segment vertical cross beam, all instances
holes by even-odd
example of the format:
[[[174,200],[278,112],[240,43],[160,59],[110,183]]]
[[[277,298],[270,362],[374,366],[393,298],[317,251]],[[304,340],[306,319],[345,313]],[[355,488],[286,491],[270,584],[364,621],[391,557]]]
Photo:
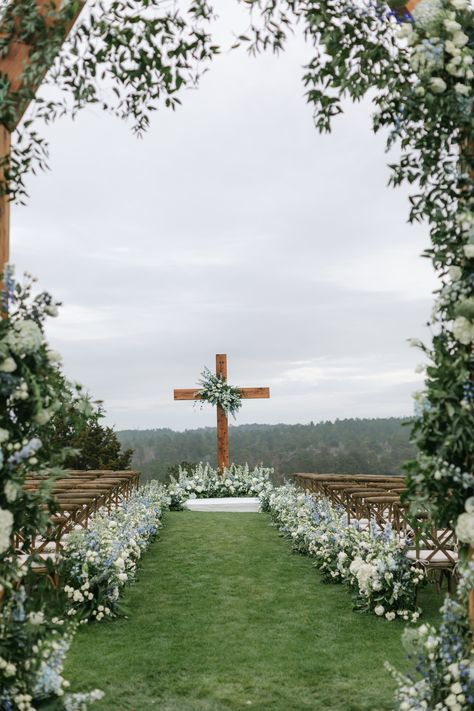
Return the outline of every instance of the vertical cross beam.
[[[222,471],[229,466],[228,424],[228,418],[226,413],[220,405],[217,405],[217,440],[218,450],[217,454],[218,468]],[[224,354],[216,354],[216,375],[226,382],[227,378],[227,356]]]
[[[6,191],[6,187],[4,187],[3,194],[0,195],[0,272],[3,272],[5,266],[9,260],[9,238],[10,216],[10,204],[9,197]],[[0,160],[5,159],[10,153],[10,147],[11,135],[9,130],[0,124]],[[5,185],[4,176],[6,169],[5,165],[0,168],[0,182]]]

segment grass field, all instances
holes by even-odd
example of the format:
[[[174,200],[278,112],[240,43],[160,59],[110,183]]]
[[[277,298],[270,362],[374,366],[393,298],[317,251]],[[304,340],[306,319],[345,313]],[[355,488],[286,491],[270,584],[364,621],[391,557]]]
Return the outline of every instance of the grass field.
[[[75,691],[99,687],[107,693],[105,699],[93,707],[100,711],[235,711],[242,708],[257,711],[384,711],[392,708],[393,682],[382,666],[385,659],[402,668],[406,663],[400,640],[403,624],[352,612],[349,592],[340,585],[324,585],[309,558],[292,554],[288,541],[279,537],[265,514],[169,512],[165,518],[165,526],[143,560],[137,582],[130,587],[125,598],[129,618],[81,628],[69,656],[66,673]],[[432,620],[442,599],[430,589],[422,595],[426,619]]]

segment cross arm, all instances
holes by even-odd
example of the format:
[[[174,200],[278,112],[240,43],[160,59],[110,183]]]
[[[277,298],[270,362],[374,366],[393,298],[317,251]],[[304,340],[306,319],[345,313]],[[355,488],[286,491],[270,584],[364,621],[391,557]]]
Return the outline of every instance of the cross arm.
[[[174,400],[200,400],[203,398],[198,394],[200,389],[197,388],[193,389],[174,389]]]
[[[270,398],[270,389],[267,387],[257,387],[253,388],[240,388],[241,397],[244,399],[257,399]]]
[[[270,391],[268,387],[258,387],[254,388],[239,388],[242,399],[261,399],[270,397]],[[200,400],[203,398],[198,394],[200,389],[174,389],[174,400],[178,400],[182,401],[187,400]]]

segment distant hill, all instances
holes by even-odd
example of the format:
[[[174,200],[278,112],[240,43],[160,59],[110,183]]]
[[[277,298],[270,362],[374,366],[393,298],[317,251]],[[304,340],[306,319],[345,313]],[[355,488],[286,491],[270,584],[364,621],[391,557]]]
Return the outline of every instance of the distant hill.
[[[273,467],[278,478],[297,471],[350,474],[372,473],[389,474],[401,473],[401,464],[414,456],[414,448],[409,442],[410,427],[408,419],[387,418],[383,419],[349,419],[307,424],[243,425],[230,427],[230,455],[233,462],[253,465],[261,463]],[[203,461],[215,462],[216,432],[214,428],[201,428],[179,432],[163,428],[150,430],[126,430],[117,432],[123,447],[135,449],[132,465],[143,473],[144,479],[153,478],[165,479],[168,467],[182,461],[194,462]]]

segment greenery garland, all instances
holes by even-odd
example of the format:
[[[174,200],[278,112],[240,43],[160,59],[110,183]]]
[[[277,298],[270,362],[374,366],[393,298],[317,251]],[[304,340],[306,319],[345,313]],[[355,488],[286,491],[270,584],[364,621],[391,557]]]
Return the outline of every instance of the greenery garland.
[[[201,385],[201,389],[197,393],[202,401],[210,403],[212,405],[222,407],[226,414],[230,414],[234,417],[242,405],[241,389],[230,385],[219,375],[213,374],[206,366],[201,374],[201,379],[197,382]]]
[[[52,649],[73,636],[75,624],[63,618],[61,594],[54,590],[47,577],[34,572],[35,563],[46,564],[32,553],[33,539],[46,531],[50,514],[56,509],[50,490],[56,476],[62,472],[62,463],[72,450],[55,445],[53,421],[56,417],[80,432],[95,406],[80,389],[66,382],[61,374],[59,355],[49,348],[44,335],[44,324],[47,317],[57,315],[57,305],[46,291],[33,296],[34,279],[27,275],[23,284],[15,283],[12,272],[5,273],[0,328],[0,709],[34,710],[36,679]],[[37,489],[28,491],[23,488],[25,478],[32,470],[42,475]],[[57,708],[65,708],[59,701]],[[16,549],[21,540],[21,550]],[[59,693],[65,691],[58,685]]]

